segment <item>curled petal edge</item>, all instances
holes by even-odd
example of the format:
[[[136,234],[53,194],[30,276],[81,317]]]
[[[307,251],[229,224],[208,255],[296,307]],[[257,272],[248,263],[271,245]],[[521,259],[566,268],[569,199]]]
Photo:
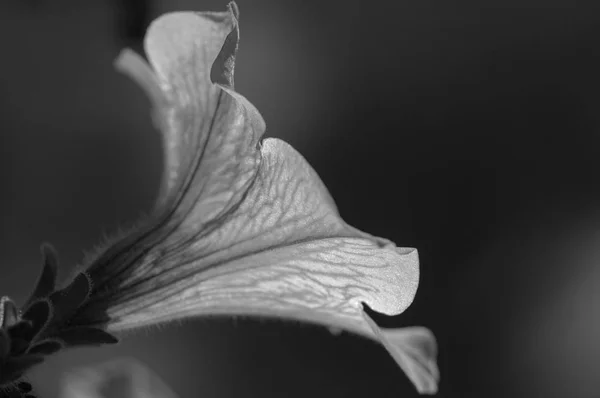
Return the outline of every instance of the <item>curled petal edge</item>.
[[[385,347],[388,352],[402,369],[414,385],[419,393],[432,395],[437,393],[439,380],[440,376],[437,364],[437,345],[436,340],[433,334],[429,329],[422,327],[410,327],[394,329],[381,329],[370,316],[363,309],[363,317],[380,343]]]

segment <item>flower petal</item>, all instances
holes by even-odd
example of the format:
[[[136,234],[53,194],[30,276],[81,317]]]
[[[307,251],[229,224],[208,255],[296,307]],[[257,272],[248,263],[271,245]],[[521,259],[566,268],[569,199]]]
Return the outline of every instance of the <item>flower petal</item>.
[[[410,304],[416,292],[419,277],[417,252],[413,249],[398,249],[392,242],[371,237],[347,225],[339,216],[332,199],[318,176],[302,156],[286,143],[276,139],[263,141],[261,166],[258,175],[242,202],[217,229],[202,237],[177,236],[180,241],[188,239],[189,243],[172,252],[161,246],[150,250],[147,263],[138,265],[126,281],[118,289],[119,297],[111,300],[115,303],[108,311],[113,330],[153,323],[162,315],[172,318],[191,315],[193,308],[185,308],[179,315],[177,300],[188,306],[199,305],[198,312],[211,311],[211,307],[231,307],[234,312],[239,304],[233,292],[230,299],[213,303],[206,295],[213,291],[212,286],[222,286],[224,290],[238,278],[249,281],[254,275],[290,277],[320,278],[322,274],[328,276],[322,285],[306,283],[304,295],[316,294],[327,314],[340,312],[342,320],[349,314],[354,320],[346,327],[368,335],[373,335],[362,319],[360,302],[364,301],[377,311],[391,315],[400,313]],[[256,311],[274,309],[268,300],[286,300],[285,291],[263,291],[250,286],[257,295]],[[306,314],[291,306],[295,318]],[[335,316],[324,323],[340,325]],[[242,290],[241,300],[247,300],[249,290]],[[289,273],[278,272],[280,266],[289,269]],[[162,314],[160,308],[166,309],[176,306]],[[182,295],[193,299],[181,300]],[[300,294],[292,289],[290,294]],[[311,306],[299,306],[305,310]]]
[[[431,331],[423,327],[410,327],[395,329],[383,329],[379,328],[370,316],[365,311],[363,313],[364,318],[380,342],[403,370],[421,394],[436,394],[438,389],[439,375],[439,370],[437,366],[437,347],[436,340]]]
[[[136,360],[127,357],[107,362],[88,368],[80,369],[70,373],[63,379],[60,396],[64,398],[79,398],[83,397],[96,398],[111,398],[118,397],[141,398],[176,398],[175,393],[153,372],[146,366]]]
[[[155,212],[134,232],[119,237],[92,256],[88,256],[83,267],[93,279],[95,293],[115,294],[114,281],[124,279],[135,268],[139,271],[140,258],[146,256],[145,264],[151,267],[157,261],[148,261],[153,256],[165,257],[169,253],[181,251],[180,247],[218,228],[222,222],[239,204],[254,181],[259,169],[261,156],[257,143],[265,129],[264,121],[254,106],[242,96],[233,91],[233,68],[239,33],[237,26],[237,7],[231,2],[228,12],[214,13],[175,12],[161,16],[150,25],[145,40],[145,48],[151,65],[156,74],[154,79],[141,59],[125,51],[116,62],[118,68],[131,76],[144,87],[158,109],[166,154],[165,173]],[[86,307],[103,307],[92,300]],[[94,316],[86,322],[98,323],[98,316]],[[148,247],[159,247],[150,254],[146,255]]]
[[[203,273],[181,280],[171,286],[171,290],[151,305],[131,311],[131,306],[117,306],[114,311],[115,323],[109,325],[109,330],[118,330],[204,314],[252,314],[296,319],[344,328],[373,338],[377,338],[362,317],[362,302],[366,303],[376,311],[390,315],[402,312],[412,301],[418,282],[417,266],[418,255],[415,249],[399,249],[393,246],[379,247],[375,242],[358,238],[325,238],[272,249],[231,261],[214,271],[220,271],[208,277]]]
[[[198,239],[192,239],[177,251],[169,252],[162,247],[150,249],[149,262],[139,265],[130,276],[130,280],[119,288],[121,295],[108,310],[111,320],[107,330],[116,331],[200,315],[229,314],[251,314],[296,319],[349,330],[388,344],[363,316],[362,302],[379,312],[390,315],[402,313],[410,304],[416,292],[419,278],[417,250],[409,248],[398,248],[391,242],[365,234],[347,225],[340,217],[330,195],[314,170],[291,146],[277,139],[266,139],[261,148],[261,166],[253,184],[240,204],[217,229]],[[398,363],[409,372],[405,360]]]
[[[390,352],[422,392],[431,392],[437,379],[437,370],[431,344],[417,344],[416,333],[389,334],[380,330],[364,313],[362,306],[364,302],[376,311],[390,315],[401,313],[413,300],[418,284],[418,255],[415,249],[397,248],[392,242],[372,236],[347,225],[340,217],[333,201],[317,174],[293,148],[279,140],[268,139],[257,145],[265,127],[261,115],[244,97],[234,91],[233,69],[239,36],[236,7],[231,5],[228,13],[172,13],[157,19],[148,30],[145,45],[147,55],[157,77],[153,79],[139,59],[126,56],[121,64],[139,70],[129,73],[144,86],[157,107],[167,154],[166,171],[157,206],[159,216],[148,227],[107,252],[89,269],[97,288],[87,304],[88,308],[104,307],[109,317],[108,331],[117,331],[203,314],[255,314],[298,319],[350,330],[380,341]]]
[[[161,256],[157,257],[155,262],[160,264],[160,270],[177,267],[179,274],[187,269],[196,272],[204,268],[210,268],[234,258],[274,247],[302,241],[330,237],[371,237],[348,226],[340,217],[334,202],[318,175],[300,154],[288,144],[275,138],[270,138],[262,142],[260,167],[251,187],[247,191],[243,200],[214,230],[206,231],[201,235],[194,234],[183,229],[169,238],[174,241],[187,241],[187,244],[172,249],[161,247]]]
[[[167,210],[176,209],[176,214],[194,213],[194,219],[186,218],[185,222],[199,229],[235,205],[251,182],[256,169],[259,156],[256,145],[265,128],[265,124],[257,110],[245,99],[233,91],[233,68],[239,33],[237,26],[237,8],[230,4],[228,12],[214,13],[175,12],[161,16],[150,25],[145,40],[145,50],[166,99],[160,101],[161,126],[166,152],[166,164],[162,187],[157,204]],[[211,69],[215,80],[211,81]]]

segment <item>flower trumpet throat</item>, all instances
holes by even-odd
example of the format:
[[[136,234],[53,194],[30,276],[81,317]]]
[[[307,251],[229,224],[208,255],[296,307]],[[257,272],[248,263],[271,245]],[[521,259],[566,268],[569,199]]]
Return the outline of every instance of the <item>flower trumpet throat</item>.
[[[417,327],[390,330],[380,328],[364,310],[364,304],[379,313],[394,315],[402,313],[413,301],[419,282],[417,249],[396,247],[392,242],[364,233],[344,222],[322,181],[302,156],[288,144],[275,138],[262,139],[266,124],[257,109],[234,88],[234,67],[239,38],[238,9],[232,2],[226,12],[176,12],[163,15],[152,22],[143,41],[147,60],[127,49],[116,60],[116,68],[130,77],[146,92],[152,104],[152,118],[163,139],[165,168],[155,207],[138,227],[109,241],[81,264],[78,274],[66,288],[56,291],[45,286],[20,317],[12,313],[5,317],[10,325],[21,319],[37,325],[29,313],[35,304],[41,313],[48,308],[48,315],[35,315],[51,324],[43,341],[50,352],[73,343],[63,333],[76,327],[92,343],[113,343],[112,333],[205,314],[245,314],[288,318],[321,324],[333,329],[350,331],[381,342],[421,393],[437,392],[436,340],[428,329]],[[31,348],[43,340],[27,340]]]

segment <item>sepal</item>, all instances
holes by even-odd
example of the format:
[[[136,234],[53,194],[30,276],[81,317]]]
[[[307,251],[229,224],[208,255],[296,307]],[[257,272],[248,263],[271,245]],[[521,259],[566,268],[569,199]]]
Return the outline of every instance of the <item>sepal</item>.
[[[52,293],[49,297],[49,299],[55,312],[53,321],[58,322],[69,319],[76,311],[80,307],[86,302],[89,297],[91,289],[91,279],[83,272],[78,274],[75,278],[69,285],[62,289]]]
[[[7,328],[17,323],[19,318],[18,309],[15,303],[8,297],[5,296],[0,299],[0,328]]]
[[[55,290],[58,268],[58,256],[56,251],[53,246],[45,242],[41,247],[42,257],[43,255],[42,267],[42,271],[37,282],[34,290],[23,307],[27,307],[35,301],[48,296]]]
[[[75,327],[62,330],[56,334],[56,337],[65,343],[68,347],[79,346],[83,345],[88,346],[115,344],[119,341],[115,336],[99,328],[85,327]]]
[[[57,264],[57,253],[48,245],[42,245],[42,251],[44,258],[42,272],[35,289],[21,312],[9,298],[3,297],[0,303],[0,397],[4,398],[4,391],[12,391],[18,397],[27,397],[30,391],[15,390],[16,383],[29,368],[42,362],[46,356],[56,353],[62,349],[75,346],[112,344],[119,342],[117,338],[101,329],[78,324],[76,315],[88,300],[92,289],[91,279],[84,273],[77,274],[71,283],[59,290],[55,289]]]

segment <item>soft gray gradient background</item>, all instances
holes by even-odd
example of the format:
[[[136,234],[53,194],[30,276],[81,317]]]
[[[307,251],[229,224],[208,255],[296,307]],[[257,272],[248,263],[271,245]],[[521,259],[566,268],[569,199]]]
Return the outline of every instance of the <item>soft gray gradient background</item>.
[[[236,87],[259,108],[268,125],[267,135],[285,139],[306,156],[328,186],[347,222],[421,251],[422,282],[414,304],[402,317],[378,320],[388,326],[419,324],[430,327],[439,338],[442,379],[439,397],[600,397],[600,84],[600,8],[595,1],[415,1],[324,1],[240,0],[242,37],[236,72]],[[30,291],[40,265],[39,243],[50,240],[59,250],[65,274],[103,235],[135,220],[153,201],[162,167],[159,135],[151,126],[147,99],[135,85],[113,70],[112,61],[124,45],[139,49],[141,31],[152,18],[170,9],[225,10],[226,1],[150,1],[142,14],[143,1],[3,0],[0,4],[0,187],[0,292],[22,301]],[[30,374],[42,398],[56,398],[62,373],[117,356],[134,356],[149,365],[183,398],[270,397],[416,397],[404,375],[380,346],[346,333],[336,337],[321,328],[277,321],[201,319],[126,336],[117,348],[72,350],[51,358]]]

